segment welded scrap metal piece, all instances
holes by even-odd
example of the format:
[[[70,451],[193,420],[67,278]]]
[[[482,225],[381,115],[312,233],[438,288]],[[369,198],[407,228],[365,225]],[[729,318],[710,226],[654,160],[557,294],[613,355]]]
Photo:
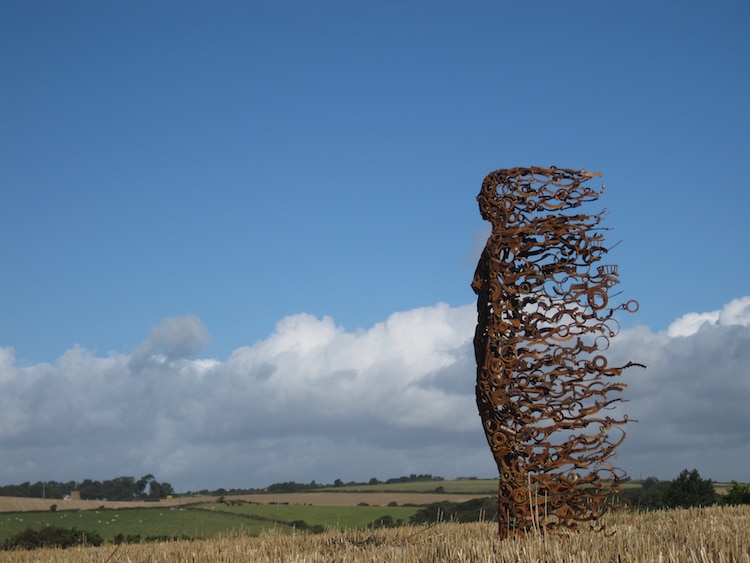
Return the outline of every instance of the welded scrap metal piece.
[[[478,199],[481,216],[493,226],[477,267],[472,286],[477,295],[478,322],[474,342],[477,365],[476,399],[487,439],[499,471],[499,532],[501,537],[534,529],[576,528],[580,522],[595,522],[604,512],[619,506],[613,498],[625,474],[610,463],[625,435],[622,427],[628,420],[626,415],[618,418],[604,414],[623,399],[618,395],[625,386],[617,377],[630,365],[610,366],[604,353],[620,328],[614,316],[617,310],[636,312],[639,304],[634,299],[615,306],[610,301],[610,289],[619,283],[617,265],[599,263],[607,254],[601,222],[606,211],[593,215],[573,212],[583,204],[597,200],[604,189],[592,190],[583,183],[601,174],[567,169],[530,167],[498,170],[485,177]]]

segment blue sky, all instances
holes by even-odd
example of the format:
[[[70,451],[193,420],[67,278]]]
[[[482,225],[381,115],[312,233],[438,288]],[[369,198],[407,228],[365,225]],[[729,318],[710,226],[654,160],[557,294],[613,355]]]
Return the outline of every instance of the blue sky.
[[[497,168],[532,165],[601,170],[607,190],[594,208],[608,207],[609,242],[623,241],[610,256],[620,266],[624,295],[640,300],[641,310],[622,321],[626,330],[647,330],[657,342],[685,314],[748,336],[742,311],[724,326],[717,315],[748,294],[748,197],[743,170],[750,154],[749,6],[744,2],[249,2],[0,2],[0,310],[0,347],[13,352],[0,377],[3,393],[43,410],[42,381],[67,381],[73,397],[87,374],[114,390],[145,353],[202,366],[218,361],[230,388],[249,373],[227,367],[240,351],[255,350],[249,370],[274,363],[281,352],[261,354],[285,334],[298,334],[289,347],[296,349],[328,321],[351,339],[377,333],[395,313],[417,320],[464,312],[455,345],[467,346],[474,296],[468,284],[488,231],[474,201],[484,175]],[[7,420],[19,433],[0,446],[29,462],[0,474],[0,481],[56,478],[48,449],[33,446],[42,429]],[[140,455],[134,445],[128,468],[187,485],[256,486],[280,473],[260,470],[209,479],[204,473],[184,474]],[[426,469],[395,445],[391,458],[380,452],[379,477],[415,472],[441,473],[439,454]],[[473,391],[473,368],[462,359],[452,387],[462,405]],[[346,363],[322,366],[320,374],[350,370],[362,385],[378,386],[377,373]],[[325,463],[284,479],[347,480],[361,475],[328,475]],[[70,465],[70,478],[115,476],[103,460],[101,466]],[[739,362],[725,374],[747,397],[748,365]],[[627,469],[677,474],[684,467],[640,461]],[[477,460],[489,456],[474,411],[465,415],[479,432]],[[193,390],[218,406],[223,398],[199,386]],[[107,434],[96,421],[78,432]],[[399,362],[430,363],[407,351]],[[70,354],[81,356],[79,368],[64,367]],[[179,413],[170,413],[160,424],[178,426]],[[192,438],[185,438],[184,455],[198,451]],[[414,330],[429,338],[432,329],[415,321]],[[350,435],[353,451],[371,442]],[[681,461],[700,467],[701,453]],[[342,469],[343,452],[327,455]],[[124,404],[147,399],[125,393]],[[169,449],[155,440],[152,451]],[[322,425],[318,438],[330,441]]]

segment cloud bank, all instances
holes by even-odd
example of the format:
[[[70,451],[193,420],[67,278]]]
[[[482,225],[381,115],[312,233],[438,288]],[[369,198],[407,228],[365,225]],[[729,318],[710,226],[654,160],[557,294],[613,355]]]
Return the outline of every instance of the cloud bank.
[[[195,315],[165,319],[133,353],[96,357],[80,346],[66,351],[56,362],[17,367],[12,347],[0,347],[0,484],[42,480],[102,479],[151,473],[182,491],[223,487],[260,487],[287,480],[328,482],[385,478],[417,472],[446,476],[495,476],[494,464],[484,438],[474,402],[474,361],[472,341],[476,318],[474,304],[458,307],[439,304],[394,314],[367,330],[347,331],[330,319],[301,314],[282,319],[266,339],[236,350],[225,360],[195,358],[210,338],[206,327]],[[706,478],[750,480],[750,296],[730,302],[719,311],[685,314],[663,332],[655,333],[643,326],[623,331],[611,344],[612,362],[638,361],[648,365],[648,370],[627,369],[624,411],[640,422],[627,425],[628,438],[620,449],[618,464],[635,477],[674,478],[682,468],[697,468]]]

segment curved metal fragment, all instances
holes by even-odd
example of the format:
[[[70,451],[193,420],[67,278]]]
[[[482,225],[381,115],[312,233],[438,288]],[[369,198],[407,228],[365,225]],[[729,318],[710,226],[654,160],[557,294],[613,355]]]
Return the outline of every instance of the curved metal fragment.
[[[476,269],[472,287],[477,294],[478,323],[474,343],[477,366],[476,398],[485,433],[499,471],[499,536],[536,529],[576,528],[579,523],[596,521],[602,513],[617,506],[613,496],[625,474],[609,464],[626,433],[621,428],[629,419],[608,416],[602,412],[623,399],[618,396],[625,386],[617,376],[633,364],[610,366],[604,353],[620,328],[614,316],[616,311],[636,312],[639,304],[633,300],[617,305],[611,304],[609,290],[618,283],[617,265],[599,263],[607,254],[601,222],[606,211],[593,215],[573,212],[583,204],[595,201],[603,191],[589,188],[583,183],[601,174],[567,169],[530,167],[498,170],[485,177],[478,199],[481,216],[492,224],[492,231]]]

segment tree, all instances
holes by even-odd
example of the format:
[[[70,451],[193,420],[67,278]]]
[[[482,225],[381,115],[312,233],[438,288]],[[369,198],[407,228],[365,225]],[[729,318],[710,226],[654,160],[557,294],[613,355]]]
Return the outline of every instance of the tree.
[[[94,481],[90,479],[86,479],[81,482],[78,488],[82,500],[93,500],[107,498],[107,496],[104,490],[104,485],[99,481]]]
[[[134,478],[131,476],[122,476],[103,482],[107,487],[106,498],[113,500],[131,500],[137,493],[137,485]]]
[[[643,482],[641,487],[630,487],[623,489],[621,495],[628,500],[632,508],[639,510],[655,510],[664,508],[664,497],[667,491],[670,486],[670,482],[663,482],[655,477],[649,477]]]
[[[8,538],[0,544],[0,549],[7,550],[18,550],[23,549],[30,550],[40,548],[65,548],[83,545],[99,546],[104,542],[101,535],[94,531],[84,531],[73,528],[66,528],[54,526],[47,526],[37,530],[30,527]]]
[[[659,485],[660,481],[655,477],[648,477],[647,479],[643,481],[642,486],[643,489],[646,490],[650,489]]]
[[[738,483],[739,482],[732,480],[732,486],[723,497],[722,501],[724,504],[731,505],[750,504],[750,485]]]
[[[712,479],[702,479],[696,468],[691,471],[684,469],[676,479],[672,481],[664,497],[664,504],[670,508],[686,508],[698,506],[707,506],[715,504],[717,500],[717,496],[714,489]]]
[[[165,498],[174,495],[175,493],[173,486],[170,483],[166,482],[162,482],[160,483],[161,489],[161,494],[163,495],[162,498]]]
[[[142,495],[146,494],[146,487],[150,485],[155,479],[152,474],[147,474],[142,477],[137,481],[136,486],[136,495]]]

